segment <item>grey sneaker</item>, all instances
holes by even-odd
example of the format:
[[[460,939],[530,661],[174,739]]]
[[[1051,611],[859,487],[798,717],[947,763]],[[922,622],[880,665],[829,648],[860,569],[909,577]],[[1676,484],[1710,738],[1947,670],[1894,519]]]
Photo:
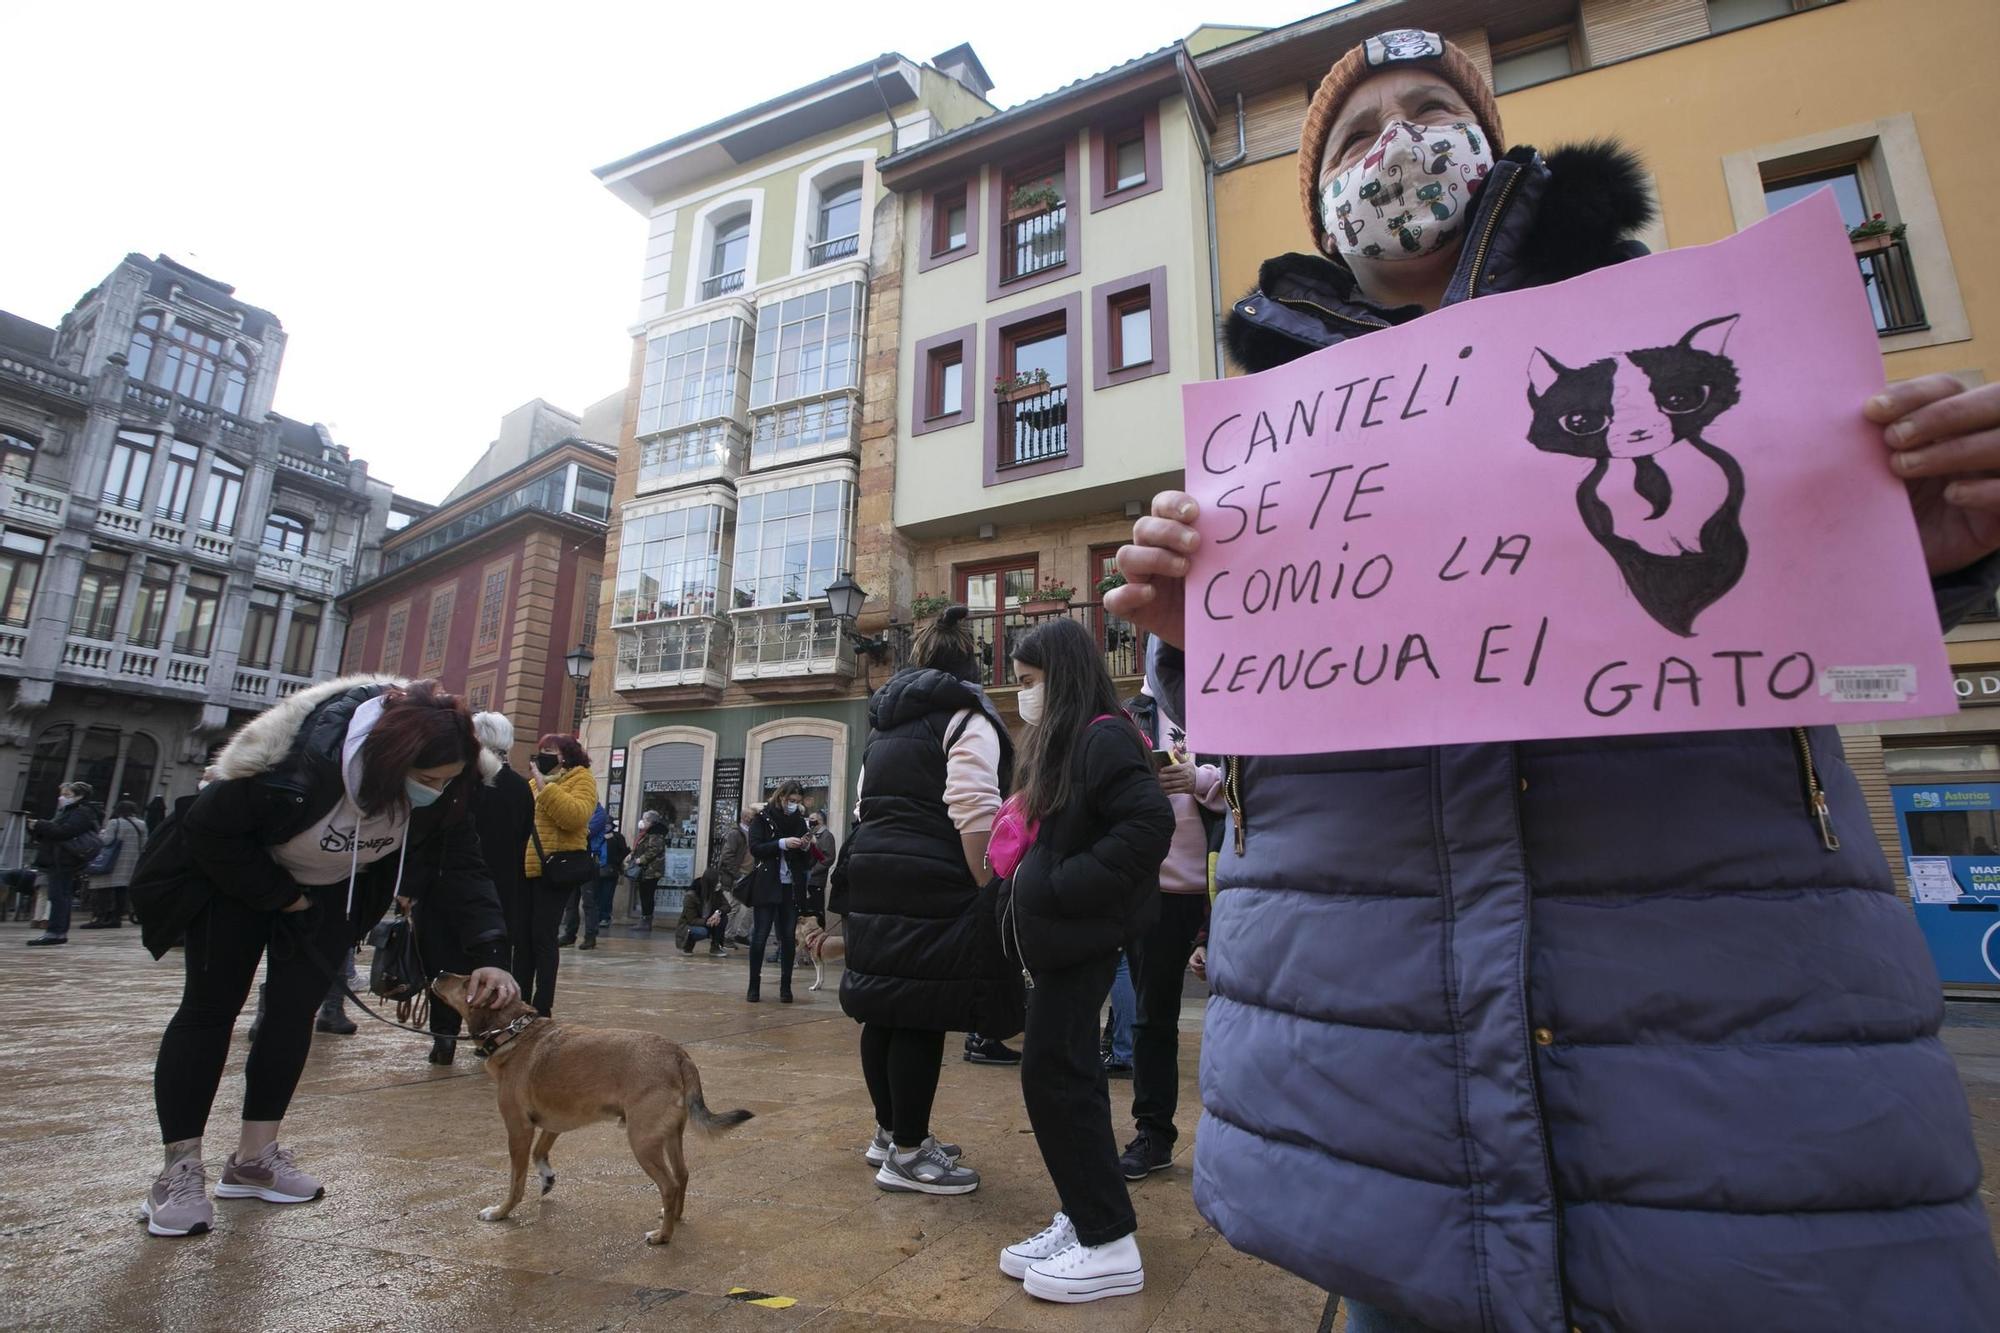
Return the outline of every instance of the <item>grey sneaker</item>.
[[[275,1203],[300,1203],[319,1198],[324,1191],[320,1181],[297,1168],[291,1151],[273,1144],[247,1162],[239,1162],[233,1152],[229,1157],[215,1192],[218,1198],[254,1198]]]
[[[879,1167],[889,1160],[894,1148],[891,1131],[878,1125],[873,1139],[864,1153],[865,1160],[872,1167]],[[932,1136],[925,1141],[925,1146],[936,1146],[954,1163],[962,1158],[962,1150],[958,1145],[943,1143]]]
[[[970,1193],[979,1188],[980,1178],[977,1172],[960,1165],[945,1153],[934,1139],[929,1139],[908,1161],[901,1161],[893,1152],[876,1173],[876,1183],[880,1189],[890,1192],[915,1192],[940,1195],[954,1195]]]
[[[142,1205],[142,1214],[152,1235],[173,1237],[209,1233],[213,1220],[213,1208],[207,1194],[205,1169],[198,1157],[186,1157],[156,1177]]]

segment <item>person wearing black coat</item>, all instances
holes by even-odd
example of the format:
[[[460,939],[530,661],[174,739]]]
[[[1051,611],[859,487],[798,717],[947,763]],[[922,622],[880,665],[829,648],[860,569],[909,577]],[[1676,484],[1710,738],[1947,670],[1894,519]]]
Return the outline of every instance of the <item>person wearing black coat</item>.
[[[746,1001],[758,1003],[765,947],[774,929],[777,933],[781,968],[779,1001],[788,1004],[794,1002],[791,984],[796,947],[796,923],[811,867],[810,839],[803,810],[801,785],[789,780],[778,787],[750,823],[747,840],[756,864],[747,890],[754,916]]]
[[[878,1122],[867,1156],[884,1191],[968,1194],[981,1178],[932,1135],[930,1123],[946,1032],[958,1031],[1004,1038],[1021,1030],[1024,1000],[1020,975],[1001,952],[986,863],[987,838],[1012,774],[1012,747],[1006,726],[977,682],[983,671],[963,607],[952,607],[923,627],[913,646],[913,663],[877,690],[869,705],[871,735],[864,758],[857,819],[831,877],[829,906],[843,915],[847,952],[840,993],[843,1011],[862,1025],[859,1054]]]
[[[1050,1227],[1002,1251],[1000,1266],[1039,1299],[1074,1302],[1138,1293],[1144,1284],[1133,1210],[1120,1165],[1099,1041],[1099,1020],[1115,974],[1119,950],[1158,915],[1158,872],[1170,846],[1176,820],[1136,725],[1123,713],[1098,646],[1080,623],[1065,618],[1048,621],[1010,648],[1022,687],[1018,703],[1028,729],[1017,768],[1018,812],[1036,833],[1001,895],[1003,941],[1032,978],[1023,1048],[1022,1091],[1031,1126],[1062,1207]]]
[[[57,813],[50,819],[29,822],[27,833],[37,841],[36,864],[44,871],[49,899],[48,922],[44,935],[25,941],[29,946],[50,946],[66,944],[76,886],[90,855],[76,856],[64,844],[85,833],[95,834],[102,823],[101,811],[90,799],[94,793],[88,784],[74,781],[59,788]]]
[[[344,956],[398,898],[445,935],[469,968],[477,1004],[502,1007],[518,996],[506,959],[505,923],[469,812],[470,790],[498,766],[478,745],[463,704],[426,683],[371,676],[341,679],[301,691],[242,727],[217,759],[200,794],[148,842],[130,888],[147,949],[157,958],[185,938],[184,997],[161,1041],[153,1086],[167,1161],[143,1204],[152,1235],[183,1235],[207,1230],[212,1220],[201,1153],[203,1131],[227,1060],[230,1034],[262,959],[266,970],[266,1013],[247,1058],[242,1132],[223,1172],[217,1195],[289,1203],[317,1197],[323,1189],[276,1139],[311,1044],[313,1014]]]
[[[473,715],[473,729],[481,747],[497,761],[497,769],[470,790],[470,814],[484,860],[505,917],[509,947],[506,965],[525,997],[533,994],[539,964],[546,960],[546,973],[553,978],[557,950],[555,940],[561,904],[548,894],[536,893],[523,883],[522,868],[534,820],[534,797],[526,778],[507,763],[514,741],[513,723],[503,714],[488,711]],[[468,964],[450,933],[440,928],[429,913],[417,917],[419,951],[428,973],[463,972]],[[446,1004],[430,1005],[429,1027],[436,1036],[429,1063],[452,1064],[461,1021],[459,1013]]]

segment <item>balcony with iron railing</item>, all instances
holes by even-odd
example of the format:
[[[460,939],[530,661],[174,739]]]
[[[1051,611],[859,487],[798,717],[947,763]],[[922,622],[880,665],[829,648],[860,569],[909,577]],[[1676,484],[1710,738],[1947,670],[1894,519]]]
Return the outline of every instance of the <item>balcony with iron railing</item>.
[[[814,243],[808,246],[807,267],[818,267],[837,260],[852,257],[858,253],[859,235],[855,234],[832,238]]]
[[[1004,469],[1061,460],[1068,454],[1068,386],[1054,386],[1036,392],[1001,398],[999,405],[999,446],[997,466]]]
[[[1010,281],[1062,265],[1066,259],[1066,203],[1058,203],[1044,211],[1009,221],[1006,225],[1003,250],[1006,266],[1002,281]]]
[[[705,301],[739,291],[745,286],[746,269],[738,269],[732,271],[716,274],[703,280],[700,289],[701,299]]]
[[[739,616],[734,629],[735,644],[733,678],[740,682],[788,680],[818,676],[850,677],[855,671],[855,654],[841,621],[819,610],[784,619],[767,618],[771,612],[754,612]]]
[[[657,691],[699,688],[718,692],[726,683],[726,661],[731,628],[726,620],[709,617],[693,617],[620,626],[615,629],[617,652],[613,686],[618,692],[641,696]]]
[[[1856,261],[1867,295],[1878,333],[1884,337],[1927,329],[1928,325],[1907,242],[1903,238],[1885,234],[1853,241]]]
[[[1056,618],[1072,619],[1083,625],[1101,651],[1108,673],[1120,681],[1138,678],[1145,673],[1144,640],[1130,623],[1105,611],[1101,604],[1087,603],[1034,611],[1019,607],[1001,611],[974,612],[967,618],[986,677],[983,683],[988,689],[1019,687],[1009,647],[1015,644],[1040,625]]]

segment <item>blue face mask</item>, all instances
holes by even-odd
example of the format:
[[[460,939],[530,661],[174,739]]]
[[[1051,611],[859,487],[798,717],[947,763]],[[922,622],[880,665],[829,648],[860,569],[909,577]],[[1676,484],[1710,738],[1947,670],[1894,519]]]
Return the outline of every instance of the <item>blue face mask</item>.
[[[437,801],[442,795],[441,791],[422,784],[413,779],[406,778],[406,796],[412,808],[418,809],[428,807]]]

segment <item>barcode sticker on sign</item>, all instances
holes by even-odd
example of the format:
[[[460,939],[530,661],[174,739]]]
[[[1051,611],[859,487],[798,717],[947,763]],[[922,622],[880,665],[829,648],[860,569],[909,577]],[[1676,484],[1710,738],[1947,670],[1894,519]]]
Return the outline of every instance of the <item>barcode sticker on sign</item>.
[[[1916,671],[1913,665],[1891,665],[1887,666],[1851,666],[1827,667],[1819,676],[1819,696],[1836,703],[1881,702],[1903,702],[1916,693]]]

